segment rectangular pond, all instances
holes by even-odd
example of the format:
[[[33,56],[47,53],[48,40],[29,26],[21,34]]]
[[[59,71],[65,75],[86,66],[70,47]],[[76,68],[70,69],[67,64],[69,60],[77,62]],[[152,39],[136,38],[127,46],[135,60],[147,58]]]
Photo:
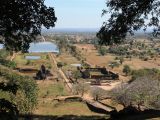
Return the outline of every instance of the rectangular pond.
[[[41,59],[41,56],[25,56],[25,59],[28,60],[37,60]]]

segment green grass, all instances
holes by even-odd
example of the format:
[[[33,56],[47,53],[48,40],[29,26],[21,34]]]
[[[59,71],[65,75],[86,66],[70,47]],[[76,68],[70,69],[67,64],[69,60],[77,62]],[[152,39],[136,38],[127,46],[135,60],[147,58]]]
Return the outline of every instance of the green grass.
[[[50,115],[59,116],[70,115],[83,116],[81,115],[88,116],[96,115],[98,116],[102,114],[93,113],[95,112],[90,111],[86,104],[82,102],[59,102],[54,100],[55,97],[57,96],[70,95],[70,94],[66,89],[63,82],[62,81],[58,82],[48,81],[40,81],[39,83],[38,81],[39,89],[38,98],[39,100],[37,108],[34,112],[34,114],[43,115]]]
[[[39,114],[44,115],[55,115],[59,116],[68,115],[75,115],[79,116],[83,115],[88,116],[97,115],[101,115],[90,111],[86,104],[82,102],[63,102],[57,103],[59,102],[54,101],[50,103],[46,103],[44,100],[44,103],[43,101],[39,107],[41,109],[37,111]]]
[[[60,96],[69,95],[68,91],[67,91],[62,82],[60,82],[56,83],[52,84],[52,83],[45,85],[45,82],[43,85],[43,82],[40,86],[39,84],[39,96],[40,98],[45,97],[53,97]]]
[[[48,54],[44,53],[26,53],[24,54],[19,54],[15,57],[14,61],[17,63],[18,67],[29,67],[27,66],[33,67],[37,69],[39,69],[42,64],[44,65],[49,69],[51,69],[51,65],[50,60]],[[25,56],[39,56],[42,58],[38,60],[27,60],[26,61]]]

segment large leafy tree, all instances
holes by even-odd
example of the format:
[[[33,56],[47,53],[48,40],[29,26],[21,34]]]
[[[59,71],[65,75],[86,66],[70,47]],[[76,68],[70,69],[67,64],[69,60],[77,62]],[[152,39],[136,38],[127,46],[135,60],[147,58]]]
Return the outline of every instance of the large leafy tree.
[[[0,65],[0,118],[3,120],[17,120],[19,113],[22,114],[26,114],[31,113],[34,108],[36,107],[37,103],[37,95],[38,89],[37,85],[35,81],[29,77],[25,76],[22,76],[15,72],[7,68]]]
[[[160,1],[158,0],[107,0],[106,5],[107,5],[107,9],[103,10],[103,15],[107,14],[107,16],[110,15],[110,18],[109,18],[106,23],[105,21],[97,35],[100,40],[100,44],[106,44],[121,43],[128,33],[133,34],[135,30],[136,31],[142,28],[145,30],[148,26],[152,26],[154,30],[153,30],[154,35],[156,35],[160,32],[157,31],[160,31]]]
[[[45,28],[54,27],[55,25],[55,23],[57,19],[55,16],[54,8],[48,7],[44,4],[44,0],[0,0],[0,34],[4,39],[0,41],[0,42],[4,44],[7,49],[14,51],[21,51],[19,50],[26,51],[29,47],[29,43],[35,40],[36,36],[41,34],[41,30],[42,26],[47,27]]]

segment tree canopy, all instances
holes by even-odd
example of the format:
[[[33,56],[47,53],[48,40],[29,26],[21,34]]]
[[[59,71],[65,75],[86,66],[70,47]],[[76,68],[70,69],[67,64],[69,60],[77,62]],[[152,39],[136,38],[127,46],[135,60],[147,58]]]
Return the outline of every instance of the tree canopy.
[[[1,0],[0,3],[0,36],[4,37],[3,38],[2,42],[1,40],[0,42],[4,44],[7,50],[8,49],[14,51],[21,51],[19,50],[26,51],[29,47],[29,43],[30,43],[35,40],[36,36],[41,34],[41,32],[42,26],[47,28],[48,29],[50,27],[54,27],[57,19],[55,16],[54,8],[50,7],[48,7],[44,4],[44,0]]]
[[[159,22],[160,16],[160,1],[158,0],[107,0],[106,5],[107,5],[107,9],[103,10],[102,16],[103,15],[107,14],[107,16],[110,15],[110,19],[103,23],[103,24],[100,30],[97,34],[97,36],[100,40],[99,43],[102,44],[106,44],[121,43],[128,33],[132,34],[133,36],[134,32],[143,28],[145,31],[148,26],[153,27],[153,32],[155,36],[159,34],[160,28],[160,20]]]

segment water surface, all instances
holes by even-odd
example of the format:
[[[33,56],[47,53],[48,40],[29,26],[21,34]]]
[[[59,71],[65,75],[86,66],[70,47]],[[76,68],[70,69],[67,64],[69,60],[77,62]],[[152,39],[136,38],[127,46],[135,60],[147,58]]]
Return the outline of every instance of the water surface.
[[[37,60],[41,59],[41,56],[25,56],[25,59],[30,60]]]
[[[50,52],[59,53],[59,50],[56,44],[51,42],[39,42],[37,43],[31,43],[30,46],[29,51],[28,49],[29,53],[43,53]]]

